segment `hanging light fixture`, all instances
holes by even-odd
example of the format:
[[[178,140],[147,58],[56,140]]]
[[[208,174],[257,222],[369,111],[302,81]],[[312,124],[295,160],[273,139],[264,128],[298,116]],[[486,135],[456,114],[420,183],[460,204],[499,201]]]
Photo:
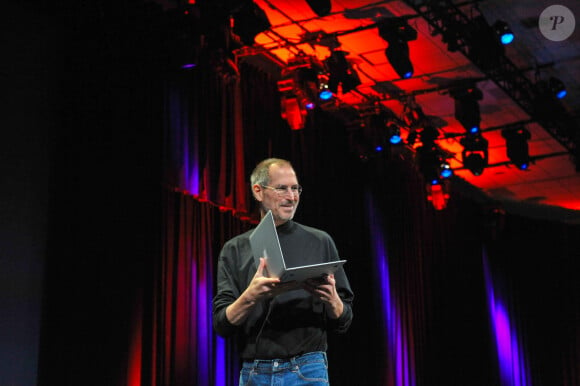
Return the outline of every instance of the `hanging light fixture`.
[[[348,52],[337,50],[333,50],[328,58],[323,61],[328,70],[329,76],[328,86],[330,91],[336,94],[340,88],[343,93],[347,93],[356,88],[361,82],[357,72],[352,67],[347,58]]]
[[[320,61],[315,56],[299,55],[289,59],[287,65],[281,72],[281,78],[277,83],[278,89],[281,95],[282,105],[282,117],[287,120],[291,128],[295,130],[303,129],[305,122],[305,118],[309,112],[319,107],[324,107],[332,98],[333,94],[329,88],[329,80],[328,75]]]
[[[521,170],[528,170],[530,162],[528,140],[532,138],[530,132],[524,127],[517,127],[515,128],[502,129],[502,135],[505,139],[506,143],[506,152],[508,157],[513,164]]]
[[[414,70],[413,65],[410,59],[410,54],[408,42],[417,39],[417,31],[408,24],[405,18],[382,18],[377,24],[380,37],[387,41],[388,45],[385,51],[386,56],[389,62],[397,74],[403,79],[407,79],[413,76]]]
[[[482,92],[477,87],[474,86],[470,87],[463,87],[450,90],[450,95],[455,99],[455,117],[468,133],[473,135],[480,132],[480,125],[481,119],[479,105],[478,101],[483,98]]]
[[[548,81],[548,86],[551,93],[558,99],[562,99],[567,95],[567,91],[565,86],[563,82],[559,79],[555,77],[550,77]]]
[[[512,43],[514,39],[514,35],[508,24],[502,20],[497,20],[492,26],[494,31],[503,45],[507,45]]]
[[[387,127],[389,142],[394,145],[398,145],[398,144],[402,143],[401,131],[399,125],[398,125],[394,123],[390,123]]]
[[[484,170],[488,165],[488,141],[479,132],[477,135],[469,134],[461,139],[460,143],[463,147],[462,156],[463,166],[469,170],[474,176],[478,176],[482,174]]]

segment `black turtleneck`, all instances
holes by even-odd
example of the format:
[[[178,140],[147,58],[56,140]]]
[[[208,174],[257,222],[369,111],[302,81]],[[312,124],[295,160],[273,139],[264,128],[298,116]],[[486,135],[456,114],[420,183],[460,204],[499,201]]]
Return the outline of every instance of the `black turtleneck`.
[[[219,256],[217,278],[217,292],[213,302],[213,312],[214,328],[218,334],[225,337],[236,335],[241,358],[245,360],[286,358],[314,351],[327,351],[327,331],[345,332],[351,324],[353,292],[343,269],[339,269],[335,274],[337,290],[344,304],[343,313],[336,321],[327,317],[324,308],[324,304],[314,298],[306,291],[302,289],[293,290],[257,305],[251,314],[241,326],[233,326],[225,317],[225,309],[239,297],[251,281],[257,269],[249,242],[251,230],[228,241],[224,246]],[[291,221],[277,227],[281,247],[288,267],[340,260],[333,240],[326,232]]]

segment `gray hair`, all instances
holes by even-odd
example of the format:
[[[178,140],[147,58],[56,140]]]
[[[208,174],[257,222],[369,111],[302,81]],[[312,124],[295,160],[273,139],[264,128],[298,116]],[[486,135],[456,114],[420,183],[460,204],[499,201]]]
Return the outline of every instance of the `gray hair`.
[[[269,169],[272,165],[287,166],[292,167],[290,162],[286,160],[277,158],[269,158],[264,160],[257,164],[250,177],[251,186],[257,185],[268,185],[270,181]]]

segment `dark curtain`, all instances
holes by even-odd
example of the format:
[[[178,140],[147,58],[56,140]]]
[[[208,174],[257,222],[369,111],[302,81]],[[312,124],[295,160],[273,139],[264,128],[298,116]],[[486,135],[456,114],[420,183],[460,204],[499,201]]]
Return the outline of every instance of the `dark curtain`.
[[[171,189],[177,189],[192,195],[201,201],[207,201],[234,211],[238,217],[248,217],[248,187],[243,183],[246,179],[244,135],[242,128],[242,115],[239,78],[236,74],[228,71],[217,72],[212,68],[204,66],[187,71],[169,73],[165,91],[165,141],[164,184]]]
[[[38,373],[39,385],[123,385],[128,383],[128,366],[134,368],[140,366],[137,354],[128,364],[128,350],[139,351],[140,334],[143,319],[138,316],[153,262],[158,261],[161,230],[161,196],[163,73],[157,52],[160,37],[151,18],[153,9],[139,1],[126,0],[113,3],[64,1],[60,2],[35,2],[46,14],[50,24],[57,26],[60,38],[52,55],[59,56],[62,66],[50,74],[59,86],[50,93],[61,102],[54,114],[56,122],[49,134],[50,161],[47,247],[43,286],[43,304]]]
[[[515,348],[500,338],[495,341],[498,354],[497,363],[500,370],[501,385],[522,384],[547,384],[580,385],[580,346],[579,342],[580,326],[580,282],[577,277],[580,272],[580,225],[550,218],[531,218],[509,213],[501,218],[501,232],[489,244],[488,251],[489,269],[495,280],[496,294],[505,304],[505,312],[509,317],[508,334],[515,328],[521,333],[517,338],[522,341],[520,358],[526,366],[526,372],[515,372],[506,361]],[[527,377],[527,383],[507,382],[522,375]],[[496,314],[495,324],[501,322]]]

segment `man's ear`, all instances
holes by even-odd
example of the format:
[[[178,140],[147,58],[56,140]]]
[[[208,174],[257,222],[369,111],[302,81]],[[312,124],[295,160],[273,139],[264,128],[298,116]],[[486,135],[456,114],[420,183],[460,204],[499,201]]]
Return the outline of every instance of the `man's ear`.
[[[263,198],[263,188],[258,184],[254,184],[252,187],[252,192],[254,197],[258,202],[262,202]]]

